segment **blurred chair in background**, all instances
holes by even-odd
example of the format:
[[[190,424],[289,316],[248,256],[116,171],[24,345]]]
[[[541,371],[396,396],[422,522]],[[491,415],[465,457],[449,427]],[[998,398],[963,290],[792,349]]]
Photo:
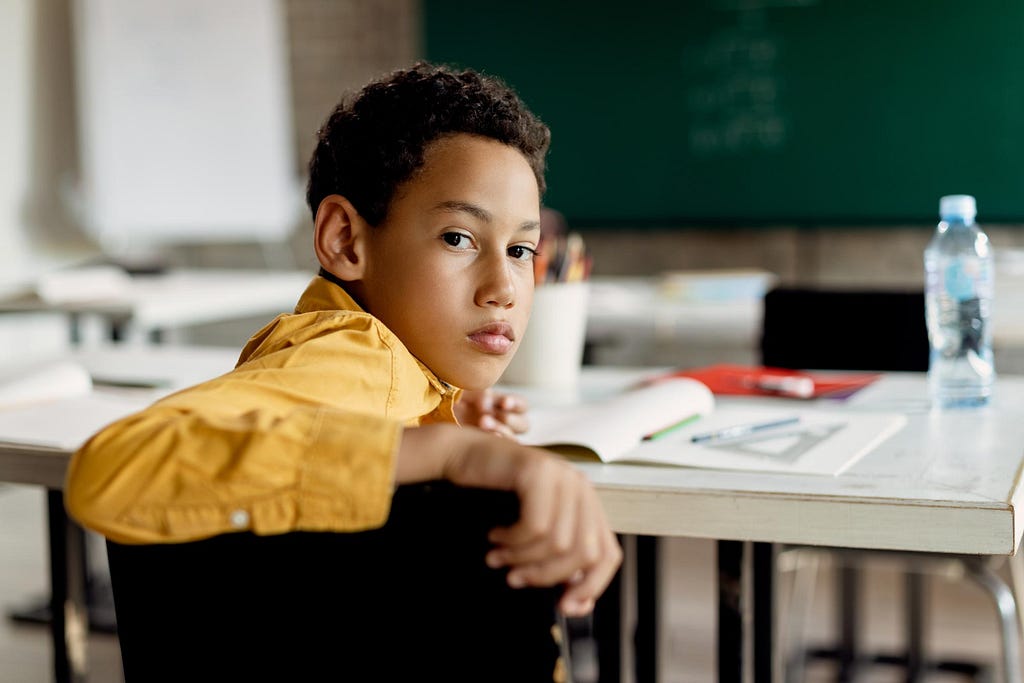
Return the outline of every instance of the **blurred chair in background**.
[[[929,670],[942,670],[977,675],[986,668],[971,662],[937,661],[925,657],[924,636],[926,613],[924,595],[926,574],[969,577],[994,598],[999,613],[1003,650],[1003,668],[1007,683],[1020,682],[1019,639],[1019,615],[1013,593],[991,567],[990,559],[926,553],[889,553],[885,551],[801,546],[781,547],[779,567],[792,566],[796,573],[786,632],[790,633],[785,680],[801,681],[807,656],[836,659],[836,681],[853,681],[857,669],[872,663],[905,666],[905,681],[916,681]],[[862,371],[924,372],[928,369],[929,351],[923,291],[903,291],[776,287],[765,294],[760,349],[762,365],[792,369]],[[903,653],[866,654],[859,646],[862,570],[869,562],[883,558],[899,562],[905,578],[904,610],[905,638]],[[810,649],[804,640],[803,619],[812,597],[815,574],[822,560],[837,567],[837,641],[834,648]]]

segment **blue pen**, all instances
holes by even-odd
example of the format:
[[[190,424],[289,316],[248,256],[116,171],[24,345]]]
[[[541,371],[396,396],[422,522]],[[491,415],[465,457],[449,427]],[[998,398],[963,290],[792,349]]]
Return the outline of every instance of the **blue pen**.
[[[788,425],[797,423],[800,417],[790,417],[771,421],[731,426],[710,432],[695,435],[691,436],[691,441],[695,443],[705,443],[711,441],[716,441],[743,436],[764,430]]]

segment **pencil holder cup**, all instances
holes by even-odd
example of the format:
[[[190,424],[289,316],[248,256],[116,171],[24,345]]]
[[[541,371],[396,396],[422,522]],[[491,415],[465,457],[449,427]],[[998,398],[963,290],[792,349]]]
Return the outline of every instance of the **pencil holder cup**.
[[[501,377],[500,383],[563,391],[575,390],[579,380],[583,359],[589,290],[587,281],[543,283],[536,287],[530,321],[513,359]]]

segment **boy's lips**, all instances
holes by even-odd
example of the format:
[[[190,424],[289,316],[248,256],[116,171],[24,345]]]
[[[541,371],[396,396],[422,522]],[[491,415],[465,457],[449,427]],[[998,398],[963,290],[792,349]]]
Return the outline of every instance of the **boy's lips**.
[[[486,353],[501,355],[510,352],[514,345],[515,336],[512,326],[507,323],[491,323],[470,333],[467,338],[478,348]]]

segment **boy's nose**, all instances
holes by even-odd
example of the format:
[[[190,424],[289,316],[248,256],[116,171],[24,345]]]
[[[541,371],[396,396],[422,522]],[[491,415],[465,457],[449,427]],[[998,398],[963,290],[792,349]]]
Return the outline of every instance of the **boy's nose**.
[[[477,304],[484,306],[510,307],[515,302],[516,286],[509,265],[503,258],[500,263],[491,264],[487,266],[483,280],[477,291]]]

